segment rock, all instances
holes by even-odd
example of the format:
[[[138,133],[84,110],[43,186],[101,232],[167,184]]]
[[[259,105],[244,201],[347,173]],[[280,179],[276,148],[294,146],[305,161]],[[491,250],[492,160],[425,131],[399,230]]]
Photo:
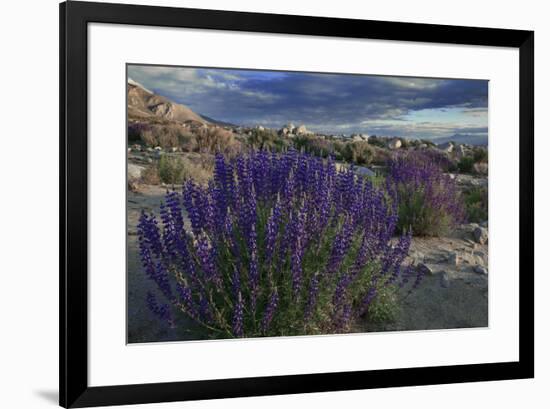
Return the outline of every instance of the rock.
[[[288,123],[285,127],[288,131],[288,133],[293,133],[296,128],[294,124],[292,123]]]
[[[447,142],[437,145],[437,146],[439,149],[445,152],[451,153],[453,151],[454,147],[453,143],[451,142]]]
[[[376,173],[368,168],[360,166],[358,166],[353,168],[358,175],[372,177],[376,176]]]
[[[432,269],[430,267],[423,263],[419,263],[416,267],[417,272],[424,275],[433,275],[434,273]]]
[[[279,135],[284,136],[285,136],[289,133],[289,129],[285,127],[283,127],[283,128],[279,130]]]
[[[473,269],[475,273],[483,275],[488,275],[488,270],[484,267],[480,265],[475,265]]]
[[[449,263],[454,266],[458,266],[459,262],[459,257],[457,253],[455,252],[451,252],[448,259]]]
[[[424,143],[420,143],[422,144],[418,145],[418,149],[427,149],[428,147],[428,145]]]
[[[133,144],[131,147],[132,150],[137,152],[141,152],[142,150],[142,146],[138,144]]]
[[[479,224],[481,227],[488,228],[488,221],[484,221]]]
[[[303,135],[312,134],[312,132],[307,130],[308,129],[304,126],[306,125],[299,125],[301,126],[297,127],[295,131],[296,135]]]
[[[482,245],[487,243],[488,239],[488,232],[486,228],[482,227],[476,227],[473,232],[473,235],[476,242],[482,244]]]
[[[486,163],[475,163],[473,167],[475,172],[481,175],[487,175],[488,173],[488,164]]]
[[[140,187],[136,180],[129,180],[128,183],[128,190],[132,192],[138,192]]]
[[[352,134],[351,137],[352,140],[355,141],[361,142],[362,141],[368,141],[369,137],[367,134]]]
[[[263,131],[266,129],[262,126],[258,125],[256,128],[258,129],[256,130]]]
[[[445,288],[449,288],[451,284],[449,276],[445,271],[441,272],[440,283],[441,287]]]
[[[178,147],[172,147],[171,150],[173,152],[177,152],[178,151]]]
[[[127,167],[127,170],[128,180],[140,179],[145,168],[142,166],[131,163],[129,163]]]
[[[467,152],[464,145],[460,144],[462,145],[458,145],[457,150],[457,154],[458,158],[463,158],[467,156]]]
[[[387,145],[389,149],[399,149],[402,145],[402,143],[400,139],[399,138],[395,138],[391,140],[390,140]]]

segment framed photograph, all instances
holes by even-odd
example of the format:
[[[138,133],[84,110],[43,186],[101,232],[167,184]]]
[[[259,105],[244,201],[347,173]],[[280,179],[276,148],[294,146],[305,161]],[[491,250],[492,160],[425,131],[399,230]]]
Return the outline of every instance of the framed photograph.
[[[534,146],[534,32],[527,31],[69,1],[60,6],[60,405],[67,408],[527,378],[534,377]]]

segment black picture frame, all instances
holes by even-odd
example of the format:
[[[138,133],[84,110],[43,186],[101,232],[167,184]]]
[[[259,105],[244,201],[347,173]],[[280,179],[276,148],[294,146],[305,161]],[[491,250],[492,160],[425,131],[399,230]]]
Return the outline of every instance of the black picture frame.
[[[60,306],[60,405],[64,407],[83,407],[298,393],[529,378],[534,377],[534,32],[530,31],[330,18],[265,14],[71,1],[60,5]],[[87,163],[87,27],[88,23],[102,23],[191,28],[354,38],[394,40],[416,42],[511,47],[519,50],[520,106],[519,110],[520,208],[520,274],[519,278],[520,322],[519,361],[463,365],[280,376],[92,387],[88,386],[87,253],[88,178]]]

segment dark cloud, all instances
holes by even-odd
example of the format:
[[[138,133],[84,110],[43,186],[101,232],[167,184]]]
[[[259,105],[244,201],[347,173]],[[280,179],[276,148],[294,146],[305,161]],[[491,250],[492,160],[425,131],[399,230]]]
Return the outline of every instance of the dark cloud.
[[[155,92],[186,105],[200,113],[220,120],[247,125],[260,124],[270,127],[279,127],[289,121],[305,124],[313,130],[338,133],[365,132],[372,134],[435,138],[461,133],[487,134],[488,82],[480,80],[459,80],[377,76],[240,70],[201,69],[170,67],[129,66],[128,76]]]

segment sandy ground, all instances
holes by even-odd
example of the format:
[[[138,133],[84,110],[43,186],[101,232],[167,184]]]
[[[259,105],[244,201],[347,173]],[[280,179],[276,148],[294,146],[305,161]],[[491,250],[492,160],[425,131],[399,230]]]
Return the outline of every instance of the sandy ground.
[[[172,328],[154,316],[147,307],[145,300],[148,291],[156,292],[156,285],[145,276],[140,263],[136,228],[141,210],[153,211],[159,214],[159,208],[167,189],[159,186],[147,186],[142,186],[139,193],[128,192],[128,229],[127,262],[127,274],[128,330],[127,335],[129,343],[160,342],[206,338],[204,332],[182,314],[177,315],[176,328]]]

